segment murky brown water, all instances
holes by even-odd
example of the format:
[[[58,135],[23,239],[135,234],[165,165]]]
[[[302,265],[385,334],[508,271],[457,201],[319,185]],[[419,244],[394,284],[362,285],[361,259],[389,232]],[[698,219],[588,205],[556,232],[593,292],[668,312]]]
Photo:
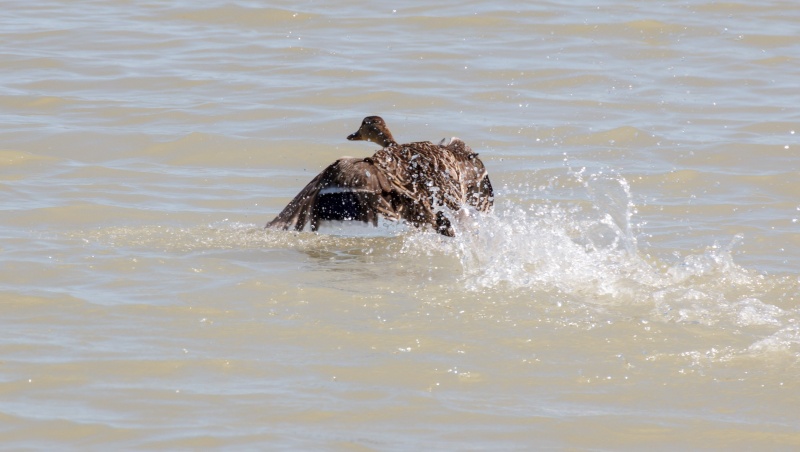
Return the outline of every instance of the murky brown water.
[[[5,447],[336,449],[713,449],[717,448],[794,449],[800,447],[800,131],[800,6],[790,2],[535,2],[358,3],[148,2],[6,2],[0,15],[0,326],[0,440]],[[399,141],[436,140],[457,134],[482,155],[498,193],[495,213],[462,221],[455,240],[399,228],[329,228],[321,234],[266,231],[261,228],[320,169],[341,155],[370,155],[375,146],[344,140],[367,114],[383,115]]]

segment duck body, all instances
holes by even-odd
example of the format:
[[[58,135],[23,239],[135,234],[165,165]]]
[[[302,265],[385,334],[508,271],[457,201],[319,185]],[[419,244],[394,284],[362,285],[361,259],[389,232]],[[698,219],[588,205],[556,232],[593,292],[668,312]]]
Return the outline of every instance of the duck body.
[[[429,225],[442,235],[453,236],[454,232],[449,220],[443,212],[444,208],[457,211],[468,204],[481,211],[489,211],[493,204],[493,190],[485,167],[476,154],[460,139],[454,138],[447,144],[434,144],[428,141],[397,144],[380,116],[366,117],[357,132],[350,135],[347,139],[372,141],[384,146],[372,156],[365,158],[344,157],[337,160],[322,171],[268,224],[267,228],[303,230],[308,223],[312,231],[317,231],[321,221],[359,221],[376,225],[380,216],[390,220],[404,220],[418,227]]]

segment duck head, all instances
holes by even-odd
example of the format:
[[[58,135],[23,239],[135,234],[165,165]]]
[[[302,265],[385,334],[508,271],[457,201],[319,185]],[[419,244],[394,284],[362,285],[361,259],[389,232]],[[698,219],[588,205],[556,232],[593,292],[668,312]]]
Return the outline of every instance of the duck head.
[[[373,142],[383,147],[386,147],[397,144],[394,139],[385,122],[380,116],[370,116],[365,118],[364,119],[360,127],[355,133],[349,135],[346,139],[353,141],[358,141],[360,140]]]

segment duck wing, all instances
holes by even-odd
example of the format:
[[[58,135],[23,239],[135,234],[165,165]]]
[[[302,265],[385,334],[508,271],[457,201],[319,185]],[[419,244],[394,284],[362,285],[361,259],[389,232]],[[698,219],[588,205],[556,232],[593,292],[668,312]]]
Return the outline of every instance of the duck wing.
[[[445,206],[453,210],[458,210],[466,204],[471,205],[482,211],[490,210],[493,203],[493,191],[486,168],[475,152],[460,139],[453,137],[447,145],[428,142],[415,142],[382,149],[372,156],[376,163],[382,167],[399,192],[412,199],[418,204],[423,204],[422,210],[437,210],[437,206]]]
[[[316,231],[321,220],[351,220],[377,224],[379,213],[393,219],[397,219],[390,198],[391,184],[381,169],[377,167],[371,158],[341,158],[330,165],[309,182],[266,227],[285,230],[292,229],[300,231],[310,222],[312,231]]]
[[[483,211],[489,211],[493,202],[493,193],[485,167],[476,154],[462,140],[454,139],[447,145],[428,142],[416,142],[386,147],[375,153],[372,160],[383,172],[391,189],[387,201],[391,203],[396,218],[402,218],[418,227],[425,224],[433,226],[436,231],[444,235],[453,236],[454,232],[449,221],[442,211],[443,206],[456,212],[466,204],[472,205]]]
[[[377,151],[371,159],[381,170],[386,177],[390,190],[387,198],[397,219],[403,219],[418,227],[424,224],[430,224],[437,227],[436,216],[431,193],[438,190],[432,177],[433,169],[431,156],[438,147],[429,142],[416,142],[406,144],[390,146]]]
[[[486,169],[483,163],[475,152],[462,140],[454,136],[447,145],[443,147],[449,151],[453,156],[460,175],[461,188],[464,195],[463,201],[481,211],[488,212],[493,206],[494,195],[492,186]]]

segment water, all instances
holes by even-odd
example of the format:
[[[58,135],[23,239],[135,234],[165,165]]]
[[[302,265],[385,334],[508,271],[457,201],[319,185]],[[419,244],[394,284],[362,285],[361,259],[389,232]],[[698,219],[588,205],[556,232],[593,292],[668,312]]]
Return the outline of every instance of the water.
[[[799,133],[800,7],[790,3],[624,2],[450,2],[377,5],[372,3],[142,2],[9,2],[0,16],[0,191],[0,325],[0,439],[6,448],[73,448],[446,449],[568,448],[589,449],[800,448],[800,195]],[[482,155],[497,191],[496,210],[489,216],[467,211],[458,217],[455,240],[390,224],[374,230],[333,225],[320,234],[266,231],[261,228],[323,167],[341,155],[370,155],[375,146],[345,141],[365,115],[381,114],[400,142],[459,136]]]

